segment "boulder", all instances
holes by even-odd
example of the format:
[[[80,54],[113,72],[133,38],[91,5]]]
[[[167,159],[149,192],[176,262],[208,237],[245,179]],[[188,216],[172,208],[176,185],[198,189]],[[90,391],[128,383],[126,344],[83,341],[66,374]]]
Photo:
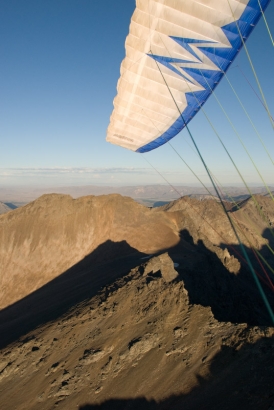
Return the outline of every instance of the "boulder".
[[[178,277],[178,273],[174,268],[174,264],[172,260],[169,256],[167,252],[155,257],[154,257],[148,261],[145,267],[144,274],[145,275],[158,272],[160,271],[162,277],[163,277],[164,281],[168,283],[172,281]]]

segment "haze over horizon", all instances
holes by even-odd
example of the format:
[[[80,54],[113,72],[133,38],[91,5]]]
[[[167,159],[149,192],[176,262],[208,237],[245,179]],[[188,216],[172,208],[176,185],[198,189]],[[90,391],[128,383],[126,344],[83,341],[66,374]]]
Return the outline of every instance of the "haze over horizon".
[[[50,189],[48,188],[56,189],[65,187],[70,188],[79,187],[87,187],[91,186],[100,187],[110,187],[114,188],[129,187],[145,187],[154,186],[176,187],[181,186],[197,188],[204,189],[202,185],[198,182],[189,182],[179,183],[181,182],[166,184],[163,182],[159,181],[155,183],[141,183],[138,181],[129,183],[109,182],[95,182],[89,183],[89,181],[77,179],[69,178],[60,180],[48,178],[42,179],[38,181],[33,178],[29,179],[25,178],[25,179],[19,182],[14,181],[14,183],[8,182],[4,183],[0,183],[0,188],[5,188],[18,189],[22,188],[27,189]],[[225,187],[230,187],[241,188],[246,189],[244,183],[240,182],[226,182],[221,185]],[[249,182],[249,187],[260,187],[264,188],[263,183],[257,182]],[[213,188],[211,182],[205,182],[204,185],[206,187]],[[268,187],[270,188],[274,186],[274,181],[268,183]]]

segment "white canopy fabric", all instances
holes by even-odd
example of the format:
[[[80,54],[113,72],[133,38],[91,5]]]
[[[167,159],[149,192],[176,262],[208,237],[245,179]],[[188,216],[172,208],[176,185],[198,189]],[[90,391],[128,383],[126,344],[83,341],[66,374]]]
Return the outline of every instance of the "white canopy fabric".
[[[114,107],[107,133],[107,141],[138,152],[147,152],[165,143],[178,134],[193,117],[208,98],[239,51],[261,16],[260,6],[257,0],[137,0],[125,46],[126,56],[121,65],[121,76],[117,85],[117,95],[114,100]],[[271,0],[260,0],[262,10],[266,8]]]

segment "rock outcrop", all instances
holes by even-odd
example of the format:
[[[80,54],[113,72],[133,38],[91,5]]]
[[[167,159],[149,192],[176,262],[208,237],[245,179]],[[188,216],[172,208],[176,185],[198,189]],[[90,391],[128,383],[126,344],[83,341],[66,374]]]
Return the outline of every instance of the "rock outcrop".
[[[160,273],[164,280],[167,283],[172,281],[178,277],[178,273],[174,268],[174,263],[167,253],[165,253],[148,260],[150,261],[146,264],[144,273],[145,275],[154,274],[158,272]]]

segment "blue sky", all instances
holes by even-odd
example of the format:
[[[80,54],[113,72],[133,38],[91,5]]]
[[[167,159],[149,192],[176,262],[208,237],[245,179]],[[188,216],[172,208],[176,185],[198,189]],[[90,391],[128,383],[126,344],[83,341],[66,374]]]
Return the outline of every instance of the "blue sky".
[[[112,109],[121,62],[124,56],[124,44],[131,16],[135,7],[135,0],[46,0],[1,0],[0,5],[0,49],[1,53],[0,82],[0,185],[83,185],[90,184],[123,185],[166,183],[148,164],[141,155],[110,144],[104,140]],[[274,154],[273,130],[265,110],[241,73],[240,66],[258,93],[257,87],[246,56],[243,49],[227,73],[229,79],[237,91],[273,158]],[[227,82],[225,78],[215,91],[230,116],[237,131],[248,148],[262,175],[269,184],[274,184],[273,165],[264,151]],[[235,184],[241,182],[221,147],[204,114],[200,112],[189,125],[209,167],[223,184]],[[271,111],[274,113],[274,91],[273,74],[274,60],[273,47],[262,18],[248,40],[247,45]],[[255,170],[212,95],[204,107],[206,113],[223,139],[248,183],[261,183]],[[172,184],[193,184],[197,182],[189,170],[169,146],[165,146],[144,155]],[[206,184],[208,180],[196,155],[188,144],[188,133],[184,131],[171,142],[180,154]],[[274,35],[274,3],[272,2],[265,13],[271,30]]]

